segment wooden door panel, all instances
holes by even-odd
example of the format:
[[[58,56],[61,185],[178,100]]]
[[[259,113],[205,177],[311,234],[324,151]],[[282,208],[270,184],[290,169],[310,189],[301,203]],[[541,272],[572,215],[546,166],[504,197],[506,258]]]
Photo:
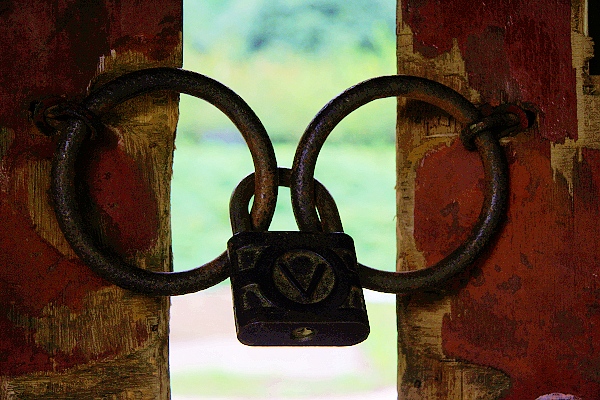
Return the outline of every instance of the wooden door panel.
[[[428,77],[453,87],[476,104],[515,102],[537,114],[536,125],[526,133],[503,141],[510,167],[510,202],[506,220],[493,248],[471,271],[449,284],[447,295],[432,293],[400,299],[400,398],[531,399],[554,392],[570,393],[586,399],[596,398],[600,392],[600,336],[598,242],[600,237],[598,196],[600,173],[598,95],[592,94],[593,82],[584,68],[591,55],[589,38],[583,33],[583,2],[512,1],[478,2],[455,0],[441,2],[402,0],[399,5],[399,72]],[[415,102],[401,102],[399,112],[399,238],[400,271],[431,265],[456,247],[465,237],[479,210],[482,197],[482,176],[477,155],[467,153],[455,137],[461,128],[439,111]]]
[[[50,167],[56,140],[40,133],[31,120],[29,110],[32,103],[53,95],[63,95],[72,100],[81,100],[93,87],[128,71],[153,66],[181,66],[181,1],[27,1],[4,1],[0,7],[1,50],[0,55],[0,212],[2,224],[0,233],[0,399],[61,399],[65,398],[168,399],[168,299],[136,295],[120,289],[97,277],[82,264],[69,247],[58,228],[49,199]],[[135,99],[113,111],[105,118],[108,128],[102,138],[90,143],[81,161],[80,174],[95,205],[91,210],[103,242],[138,265],[157,270],[169,270],[169,186],[174,134],[177,116],[177,95],[161,93]]]

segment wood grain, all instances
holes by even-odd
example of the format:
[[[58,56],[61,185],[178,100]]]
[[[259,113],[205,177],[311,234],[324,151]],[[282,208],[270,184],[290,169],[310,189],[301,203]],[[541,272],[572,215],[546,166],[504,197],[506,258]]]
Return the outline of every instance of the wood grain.
[[[583,2],[510,1],[480,2],[453,0],[444,2],[403,0],[399,3],[398,44],[398,72],[431,78],[452,87],[477,104],[515,102],[537,113],[536,125],[528,132],[504,142],[510,169],[510,202],[507,219],[493,249],[467,273],[450,282],[443,293],[429,293],[399,299],[399,334],[400,342],[399,397],[403,399],[526,399],[556,392],[569,393],[584,398],[595,398],[600,392],[600,336],[596,327],[600,321],[599,270],[597,266],[600,212],[597,203],[600,171],[598,98],[595,78],[586,74],[586,60],[591,56],[590,43],[584,32]],[[398,181],[399,271],[420,268],[440,260],[463,240],[479,212],[482,196],[481,166],[476,154],[467,153],[455,138],[461,127],[441,111],[421,103],[400,101],[398,133]]]
[[[49,198],[50,166],[55,143],[36,129],[29,118],[28,110],[32,102],[53,95],[64,95],[77,102],[96,86],[128,71],[155,66],[182,66],[181,36],[182,6],[181,1],[103,1],[99,2],[26,0],[4,2],[0,8],[1,30],[0,81],[0,213],[3,224],[0,239],[0,399],[169,399],[168,358],[168,299],[143,296],[122,290],[95,276],[76,257],[58,229]],[[102,118],[107,127],[106,134],[88,145],[80,157],[79,178],[85,183],[91,226],[100,236],[103,243],[136,265],[158,271],[168,271],[170,267],[169,191],[174,135],[178,115],[177,94],[155,93],[129,101]]]

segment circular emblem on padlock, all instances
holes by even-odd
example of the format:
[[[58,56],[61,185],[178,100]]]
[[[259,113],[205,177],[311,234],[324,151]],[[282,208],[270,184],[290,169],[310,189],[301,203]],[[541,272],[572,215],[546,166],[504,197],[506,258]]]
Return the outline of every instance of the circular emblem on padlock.
[[[304,304],[314,304],[326,299],[333,290],[335,285],[335,273],[332,267],[328,261],[320,255],[310,250],[297,249],[285,252],[275,260],[272,271],[273,281],[277,290],[287,298],[297,303]]]

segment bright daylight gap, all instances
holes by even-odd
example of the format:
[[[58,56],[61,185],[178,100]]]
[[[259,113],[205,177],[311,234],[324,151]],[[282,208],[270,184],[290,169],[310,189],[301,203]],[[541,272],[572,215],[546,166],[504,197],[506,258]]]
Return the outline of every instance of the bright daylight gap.
[[[396,72],[395,45],[395,1],[391,0],[187,0],[184,5],[184,68],[206,75],[228,86],[243,98],[261,119],[274,144],[279,166],[290,167],[298,140],[313,116],[330,100],[347,88],[363,80]],[[231,300],[230,283],[226,282],[199,293],[172,298],[170,348],[172,400],[227,399],[320,399],[339,395],[346,399],[388,399],[396,397],[397,342],[395,296],[364,290],[372,333],[366,341],[356,346],[341,348],[253,348],[237,343]],[[171,196],[174,268],[178,271],[190,269],[215,257],[224,251],[231,234],[228,217],[229,196],[238,182],[253,170],[249,151],[233,124],[217,110],[200,100],[181,96]],[[350,115],[331,134],[319,158],[315,177],[325,185],[336,200],[346,232],[353,237],[360,262],[380,269],[395,270],[395,98],[371,103]],[[271,230],[297,230],[291,209],[288,189],[280,188],[279,200]]]

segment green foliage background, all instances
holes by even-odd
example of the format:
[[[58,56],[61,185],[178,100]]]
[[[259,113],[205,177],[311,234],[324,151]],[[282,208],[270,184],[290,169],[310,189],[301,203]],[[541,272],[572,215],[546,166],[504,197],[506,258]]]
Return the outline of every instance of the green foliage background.
[[[296,144],[309,122],[327,102],[349,87],[371,77],[395,73],[395,0],[186,0],[184,6],[184,68],[209,76],[230,87],[247,102],[263,122],[275,146],[279,166],[291,166]],[[239,132],[220,111],[198,99],[181,96],[172,188],[172,219],[174,264],[177,271],[189,269],[220,254],[231,234],[228,224],[228,198],[236,184],[252,170],[251,158]],[[334,129],[321,153],[315,175],[330,191],[336,200],[346,232],[354,238],[359,261],[376,268],[395,270],[395,99],[383,99],[369,104],[352,113]],[[394,296],[388,294],[388,301],[367,303],[372,330],[369,339],[358,346],[367,355],[371,369],[365,375],[341,377],[338,381],[319,383],[286,379],[284,397],[306,397],[363,392],[394,385],[396,373],[396,324]],[[250,378],[225,371],[189,371],[183,375],[172,375],[172,390],[174,395],[196,394],[264,398],[270,397],[267,388],[272,377]],[[296,229],[289,200],[289,190],[282,188],[272,229],[288,230]]]
[[[345,1],[333,0],[209,0],[207,1],[190,1],[188,8],[186,2],[186,37],[192,38],[190,44],[196,51],[205,53],[217,49],[228,52],[230,56],[237,57],[254,56],[258,53],[269,53],[277,58],[282,57],[278,52],[282,50],[297,54],[321,56],[342,51],[362,51],[384,56],[387,49],[382,42],[382,36],[392,40],[395,29],[395,2],[387,0],[349,0]],[[232,48],[227,40],[233,37],[240,38],[238,46]]]
[[[185,68],[209,75],[230,87],[246,100],[263,121],[273,141],[296,143],[313,116],[330,100],[348,87],[378,75],[395,73],[394,1],[386,0],[318,0],[309,1],[291,0],[219,0],[186,2],[184,13],[184,60]],[[390,144],[394,143],[395,99],[383,99],[362,107],[344,120],[330,137],[327,142],[362,144]],[[195,118],[181,120],[179,127],[181,131],[194,132],[183,140],[199,141],[201,136],[208,140],[241,141],[238,132],[220,112],[198,101],[182,103],[182,115],[202,113],[202,120]]]

